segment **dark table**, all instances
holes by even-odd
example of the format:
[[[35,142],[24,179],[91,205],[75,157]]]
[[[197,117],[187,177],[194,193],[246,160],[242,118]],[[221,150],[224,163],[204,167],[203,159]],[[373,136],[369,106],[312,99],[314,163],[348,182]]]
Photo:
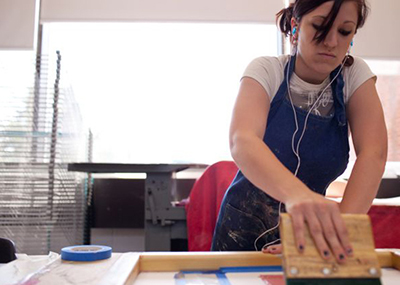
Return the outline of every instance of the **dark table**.
[[[68,165],[68,171],[73,171],[91,173],[146,173],[145,186],[145,251],[171,251],[171,239],[187,239],[186,224],[186,215],[184,207],[174,205],[172,193],[175,191],[175,174],[180,171],[187,169],[204,169],[209,165],[201,164],[132,164],[110,163],[72,163]]]

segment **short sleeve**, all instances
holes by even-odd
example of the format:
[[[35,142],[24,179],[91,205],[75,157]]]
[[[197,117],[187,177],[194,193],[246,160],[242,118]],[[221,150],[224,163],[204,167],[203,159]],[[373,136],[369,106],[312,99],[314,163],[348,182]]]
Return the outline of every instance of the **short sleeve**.
[[[376,76],[371,70],[367,63],[362,59],[358,57],[354,57],[354,61],[352,65],[347,69],[346,69],[344,74],[346,87],[345,94],[345,102],[347,103],[356,90],[365,82],[369,79],[374,78],[376,82]]]
[[[263,87],[270,98],[271,102],[277,92],[280,85],[283,79],[283,74],[284,58],[272,57],[259,57],[253,60],[247,67],[244,72],[242,77],[249,77],[255,80]]]

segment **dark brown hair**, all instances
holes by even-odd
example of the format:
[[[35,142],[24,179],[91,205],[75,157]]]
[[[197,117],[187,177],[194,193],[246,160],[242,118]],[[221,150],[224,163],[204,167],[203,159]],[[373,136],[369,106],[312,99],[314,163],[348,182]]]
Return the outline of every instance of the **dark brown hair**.
[[[320,29],[315,33],[314,39],[319,43],[325,39],[329,32],[335,20],[340,9],[342,4],[347,1],[351,1],[357,4],[358,15],[358,19],[356,27],[356,31],[363,26],[366,20],[369,10],[365,0],[296,0],[295,2],[290,4],[289,7],[283,9],[276,14],[276,19],[279,24],[280,30],[287,36],[292,35],[291,24],[291,20],[293,16],[299,23],[303,16],[311,12],[324,3],[329,1],[333,1],[334,3],[330,12],[322,24]]]

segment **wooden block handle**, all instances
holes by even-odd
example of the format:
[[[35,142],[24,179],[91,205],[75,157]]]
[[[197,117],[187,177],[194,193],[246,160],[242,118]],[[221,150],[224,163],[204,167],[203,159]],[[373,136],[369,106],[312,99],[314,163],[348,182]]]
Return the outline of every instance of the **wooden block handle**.
[[[351,244],[353,248],[353,257],[348,257],[345,264],[341,264],[337,263],[333,256],[328,260],[324,260],[320,255],[309,232],[308,227],[305,231],[305,236],[306,242],[304,252],[300,253],[297,249],[294,236],[292,222],[291,218],[289,214],[283,213],[281,215],[280,232],[283,249],[283,265],[286,278],[379,278],[381,275],[380,267],[374,245],[370,220],[368,215],[354,214],[344,214],[342,215],[348,231]]]

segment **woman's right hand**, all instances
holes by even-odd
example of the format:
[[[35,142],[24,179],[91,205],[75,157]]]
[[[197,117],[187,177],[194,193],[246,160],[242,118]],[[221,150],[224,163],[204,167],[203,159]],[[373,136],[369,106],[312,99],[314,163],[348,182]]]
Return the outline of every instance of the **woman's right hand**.
[[[291,216],[295,238],[298,250],[302,252],[306,246],[304,232],[307,223],[311,235],[320,254],[324,259],[328,259],[333,255],[339,263],[344,263],[347,256],[352,256],[352,249],[345,224],[341,216],[338,203],[327,199],[316,193],[310,191],[301,195],[294,195],[285,202],[286,210]]]

